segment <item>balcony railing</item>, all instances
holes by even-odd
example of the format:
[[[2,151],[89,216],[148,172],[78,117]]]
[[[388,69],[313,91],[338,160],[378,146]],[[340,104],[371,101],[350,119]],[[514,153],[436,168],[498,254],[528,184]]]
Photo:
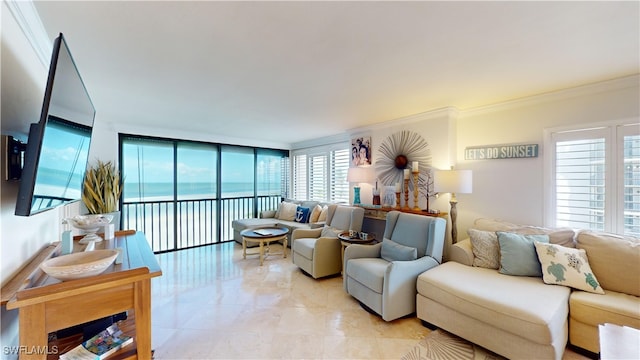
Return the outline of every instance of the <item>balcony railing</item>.
[[[154,252],[164,252],[223,242],[233,239],[232,221],[236,219],[254,217],[254,204],[257,198],[257,212],[276,209],[282,198],[278,195],[257,196],[216,199],[204,199],[124,202],[122,209],[122,229],[134,229],[144,232]]]

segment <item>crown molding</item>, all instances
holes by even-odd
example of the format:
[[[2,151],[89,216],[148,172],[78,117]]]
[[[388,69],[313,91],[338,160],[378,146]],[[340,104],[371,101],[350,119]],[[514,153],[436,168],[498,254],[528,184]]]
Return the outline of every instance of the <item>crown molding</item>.
[[[520,107],[536,105],[538,104],[564,100],[572,98],[591,95],[629,88],[638,88],[640,85],[640,74],[633,75],[592,83],[565,89],[525,97],[508,101],[466,109],[460,111],[460,117],[466,117],[507,110]]]
[[[455,119],[458,117],[459,111],[456,107],[452,107],[448,107],[437,109],[390,120],[367,126],[350,129],[346,131],[351,134],[364,133],[387,128],[394,126],[399,126],[406,125],[418,122],[433,120],[441,120],[442,118],[451,119]]]
[[[4,1],[13,17],[23,32],[27,40],[33,48],[38,58],[44,67],[48,69],[52,48],[52,44],[37,11],[34,4],[31,0],[23,1],[8,0]]]

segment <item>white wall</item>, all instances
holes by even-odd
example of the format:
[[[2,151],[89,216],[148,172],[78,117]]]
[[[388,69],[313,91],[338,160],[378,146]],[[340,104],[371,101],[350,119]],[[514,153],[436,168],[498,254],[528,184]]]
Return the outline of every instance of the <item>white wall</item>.
[[[473,193],[458,195],[458,236],[466,235],[466,231],[477,217],[497,218],[517,223],[544,226],[544,211],[543,188],[550,185],[544,182],[543,160],[544,156],[544,129],[573,125],[586,126],[603,122],[632,118],[640,121],[640,97],[638,75],[558,92],[468,111],[461,112],[458,120],[457,141],[457,168],[473,169]],[[490,160],[464,160],[464,149],[468,147],[511,143],[539,143],[539,156],[535,158]]]

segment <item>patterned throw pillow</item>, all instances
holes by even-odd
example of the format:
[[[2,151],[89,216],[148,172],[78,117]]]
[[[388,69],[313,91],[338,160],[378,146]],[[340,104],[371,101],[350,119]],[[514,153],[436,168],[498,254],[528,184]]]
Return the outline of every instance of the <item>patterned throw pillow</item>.
[[[538,257],[542,265],[543,275],[543,281],[548,284],[562,285],[589,292],[600,294],[605,294],[603,290],[590,267],[585,249],[570,248],[554,244],[543,243],[535,241],[535,246]]]
[[[472,247],[472,251],[474,255],[473,266],[494,269],[499,269],[500,265],[500,249],[498,239],[496,233],[491,231],[485,231],[473,229],[468,229],[468,233]]]
[[[308,223],[309,221],[310,213],[310,209],[307,207],[297,206],[296,213],[294,221],[300,223]]]

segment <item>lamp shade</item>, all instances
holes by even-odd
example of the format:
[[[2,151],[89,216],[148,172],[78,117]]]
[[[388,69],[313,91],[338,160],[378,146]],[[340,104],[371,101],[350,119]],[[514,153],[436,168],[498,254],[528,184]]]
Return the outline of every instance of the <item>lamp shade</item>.
[[[352,167],[348,169],[347,180],[348,182],[363,183],[372,183],[375,179],[375,169],[371,166],[362,166],[358,167]]]
[[[434,191],[441,193],[472,193],[472,170],[438,170],[434,172]]]

